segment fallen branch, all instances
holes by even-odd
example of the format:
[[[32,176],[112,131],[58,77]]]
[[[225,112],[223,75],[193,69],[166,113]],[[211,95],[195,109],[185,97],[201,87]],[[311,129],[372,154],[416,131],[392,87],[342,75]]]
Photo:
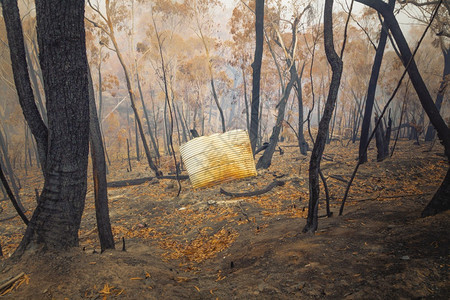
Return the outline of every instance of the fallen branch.
[[[2,222],[10,220],[15,218],[19,216],[20,215],[14,215],[12,216],[1,219],[0,218],[0,222]]]
[[[329,155],[323,154],[322,159],[326,161],[334,161],[334,158],[333,157]]]
[[[78,237],[80,238],[78,239],[83,239],[88,237],[89,236],[97,230],[96,226],[95,228],[94,228],[91,230],[87,232],[86,232]]]
[[[347,201],[356,202],[369,201],[373,200],[386,199],[401,198],[406,197],[423,196],[428,195],[432,195],[435,193],[431,192],[427,192],[429,193],[410,194],[405,194],[389,196],[383,196],[379,195],[376,197],[369,198],[355,199],[350,199]]]
[[[251,223],[251,219],[250,221],[248,214],[246,213],[245,212],[241,205],[242,200],[241,202],[240,200],[240,202],[238,202],[238,206],[240,209],[242,213],[246,218],[249,223]]]
[[[344,179],[341,175],[328,175],[329,177],[343,182],[346,183],[348,183],[348,180]]]
[[[107,186],[110,187],[122,187],[135,185],[139,185],[144,183],[148,181],[151,181],[156,178],[154,177],[143,177],[145,178],[132,179],[128,180],[116,181],[108,182]]]
[[[108,182],[107,186],[110,187],[123,187],[128,186],[139,185],[149,181],[152,181],[154,179],[177,179],[176,176],[172,176],[166,175],[167,176],[149,177],[148,177],[133,179],[118,181],[114,181]],[[180,175],[178,176],[180,180],[184,180],[189,179],[189,175]]]
[[[8,280],[0,285],[0,293],[3,295],[5,289],[9,287],[25,275],[24,271],[23,273],[22,271],[20,274],[16,276],[9,280]]]
[[[263,194],[268,192],[277,186],[282,186],[286,183],[283,181],[274,180],[273,182],[268,185],[264,188],[260,190],[245,192],[230,192],[226,191],[222,188],[220,189],[220,193],[231,197],[249,197]]]

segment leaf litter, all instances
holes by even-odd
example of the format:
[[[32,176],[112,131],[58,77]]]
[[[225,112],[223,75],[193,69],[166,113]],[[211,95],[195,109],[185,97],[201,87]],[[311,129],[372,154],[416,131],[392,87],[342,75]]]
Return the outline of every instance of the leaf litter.
[[[322,169],[330,189],[332,218],[319,219],[319,230],[315,236],[300,234],[305,222],[308,203],[308,158],[304,159],[295,147],[284,147],[285,155],[275,154],[272,166],[267,170],[259,170],[257,177],[234,181],[210,188],[193,189],[184,180],[182,194],[177,198],[172,180],[166,180],[134,186],[109,189],[111,222],[117,250],[100,254],[96,228],[92,186],[89,187],[80,233],[80,248],[64,254],[59,263],[52,255],[43,255],[38,261],[31,256],[13,264],[8,259],[18,245],[25,229],[18,217],[2,222],[0,240],[4,254],[1,279],[16,275],[20,271],[26,271],[29,284],[21,284],[3,297],[32,299],[73,298],[136,299],[173,298],[263,298],[332,298],[441,297],[449,294],[448,281],[449,212],[423,219],[419,218],[420,212],[439,185],[448,166],[440,155],[442,148],[437,144],[431,152],[426,152],[428,145],[418,146],[409,141],[400,141],[394,157],[377,163],[374,149],[369,150],[369,163],[362,165],[353,184],[344,217],[338,217],[337,212],[346,184],[334,177],[349,179],[358,151],[356,144],[344,149],[338,142],[327,146],[325,153],[330,160],[322,161]],[[18,176],[24,182],[21,195],[29,217],[34,206],[34,188],[42,187],[38,169],[25,175],[19,172]],[[133,172],[123,172],[126,161],[115,161],[107,180],[129,179],[149,176],[150,171],[144,163],[133,162]],[[220,187],[236,192],[260,189],[281,175],[286,184],[260,196],[232,199],[219,193]],[[2,202],[2,217],[15,214],[8,202]],[[120,251],[123,237],[128,247],[125,252]],[[164,158],[166,169],[170,168],[170,158]],[[324,211],[323,199],[319,210]]]

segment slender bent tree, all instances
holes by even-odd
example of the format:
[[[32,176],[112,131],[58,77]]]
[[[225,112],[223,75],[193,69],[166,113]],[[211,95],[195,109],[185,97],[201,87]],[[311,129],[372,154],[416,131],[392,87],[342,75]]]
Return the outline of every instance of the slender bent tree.
[[[19,101],[26,121],[30,128],[32,133],[36,140],[39,157],[43,171],[45,169],[48,143],[48,130],[42,119],[38,109],[36,105],[31,84],[27,65],[22,26],[18,7],[17,0],[0,0],[4,20],[7,33],[7,37],[10,50],[11,61],[14,79]]]
[[[417,94],[422,106],[436,131],[439,138],[444,147],[445,154],[450,161],[450,129],[444,121],[429,92],[413,59],[411,51],[398,23],[393,13],[390,9],[389,5],[380,0],[355,0],[374,9],[382,15],[387,26],[396,42],[402,57],[402,63],[407,67],[408,74]],[[450,208],[450,167],[440,187],[422,213],[423,217],[436,214]],[[441,4],[440,0],[437,5]]]
[[[361,135],[359,147],[359,157],[362,163],[367,162],[367,151],[364,151],[368,140],[372,113],[374,103],[377,84],[379,74],[383,57],[387,39],[388,31],[384,23],[382,23],[380,37],[376,51],[376,52],[369,81],[364,115],[361,128]],[[389,0],[389,5],[392,11],[395,5],[395,0]]]
[[[115,245],[110,222],[108,203],[106,172],[106,163],[102,137],[95,102],[94,90],[90,70],[88,67],[89,97],[90,127],[90,140],[94,189],[95,205],[97,225],[101,249],[101,253],[107,249],[114,249]]]
[[[84,207],[87,182],[87,171],[89,140],[89,112],[88,67],[86,53],[84,21],[84,1],[74,0],[61,1],[57,0],[36,0],[37,37],[40,51],[39,56],[44,82],[48,120],[48,141],[47,162],[44,173],[45,181],[38,205],[34,212],[17,252],[19,254],[27,249],[60,250],[78,245],[78,232]]]
[[[256,4],[255,9],[255,20],[256,40],[255,53],[254,60],[252,64],[253,74],[253,85],[252,89],[251,110],[250,130],[249,134],[253,153],[255,153],[255,150],[258,136],[259,118],[260,94],[260,84],[261,70],[263,49],[264,37],[264,0],[255,0]]]
[[[323,153],[325,147],[325,143],[327,138],[329,125],[336,102],[343,68],[343,63],[341,57],[339,57],[334,48],[333,38],[332,19],[333,0],[326,0],[324,10],[324,42],[326,57],[332,69],[332,76],[328,95],[323,114],[319,124],[318,133],[313,148],[310,161],[309,170],[309,202],[307,222],[302,232],[310,232],[314,233],[317,229],[318,223],[319,182],[319,175],[320,163]]]

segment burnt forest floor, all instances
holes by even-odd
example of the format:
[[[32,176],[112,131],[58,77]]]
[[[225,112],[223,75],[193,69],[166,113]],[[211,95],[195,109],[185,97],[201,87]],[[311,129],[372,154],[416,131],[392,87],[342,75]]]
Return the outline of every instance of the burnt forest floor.
[[[376,149],[369,149],[369,162],[361,166],[352,187],[343,216],[338,216],[339,206],[348,180],[356,163],[357,145],[334,142],[326,147],[322,168],[330,189],[332,218],[319,218],[319,229],[315,235],[301,233],[306,221],[308,201],[308,171],[309,155],[303,158],[295,145],[281,144],[284,154],[275,153],[272,165],[268,170],[258,171],[258,176],[201,189],[192,189],[187,181],[182,181],[182,194],[177,198],[177,185],[175,180],[152,180],[140,185],[108,189],[111,222],[117,249],[100,254],[96,226],[92,186],[90,182],[80,233],[80,247],[64,253],[35,255],[27,254],[16,262],[9,258],[19,243],[25,228],[15,213],[9,201],[1,201],[0,240],[4,255],[1,262],[0,282],[25,272],[10,289],[4,290],[4,299],[285,299],[337,298],[342,299],[450,299],[449,266],[450,211],[432,217],[420,218],[420,213],[439,186],[448,167],[441,147],[437,142],[430,152],[430,144],[415,145],[407,140],[398,142],[394,157],[376,163]],[[21,197],[29,217],[35,206],[35,188],[43,187],[39,169],[18,172],[22,187]],[[110,166],[109,181],[113,181],[152,176],[145,159],[131,161],[133,170],[127,173],[127,161],[116,161]],[[231,198],[220,193],[220,188],[234,192],[261,189],[275,179],[285,181],[285,185],[276,187],[268,193],[253,197]],[[167,157],[160,163],[165,174],[170,170],[171,164]],[[325,214],[322,187],[320,215]],[[124,239],[126,251],[122,251]]]

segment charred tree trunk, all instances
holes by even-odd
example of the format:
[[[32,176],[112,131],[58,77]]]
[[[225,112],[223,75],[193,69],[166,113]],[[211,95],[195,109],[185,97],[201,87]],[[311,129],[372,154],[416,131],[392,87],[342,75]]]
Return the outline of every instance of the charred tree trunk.
[[[435,215],[440,212],[450,209],[450,168],[449,168],[445,177],[438,190],[428,204],[424,209],[421,214],[422,217],[425,217]]]
[[[140,157],[139,144],[139,135],[137,127],[137,123],[135,119],[134,123],[135,127],[134,125],[135,137],[136,153],[136,157],[137,161],[140,161]]]
[[[78,233],[85,200],[87,181],[87,169],[89,145],[89,113],[88,66],[86,52],[84,13],[84,1],[36,0],[37,33],[40,52],[40,63],[44,80],[44,86],[47,105],[49,133],[49,144],[44,186],[37,205],[18,250],[19,254],[28,248],[42,247],[44,249],[60,250],[78,246]]]
[[[384,157],[388,157],[390,153],[390,146],[389,148],[390,143],[392,127],[392,121],[390,111],[389,112],[388,123],[385,135],[384,136]]]
[[[390,30],[396,42],[401,54],[403,63],[407,68],[408,74],[423,107],[436,131],[441,142],[444,146],[445,153],[448,159],[450,159],[450,129],[444,121],[431,97],[427,88],[421,76],[413,59],[411,51],[397,21],[389,6],[380,0],[356,0],[356,1],[371,7],[383,15],[385,22]],[[441,210],[437,209],[433,210],[434,214],[448,208],[448,194],[447,194],[449,186],[448,181],[448,176],[446,176],[441,186],[436,193],[427,207],[433,207],[443,209]]]
[[[28,48],[25,42],[25,50],[26,58],[28,63],[28,67],[30,71],[30,73],[29,73],[34,92],[34,94],[36,97],[37,102],[44,124],[46,125],[48,124],[47,117],[47,113],[45,107],[44,107],[42,98],[39,87],[37,75],[40,71],[41,70],[36,70],[34,66],[32,61],[30,52],[29,47]]]
[[[409,76],[418,96],[420,101],[432,124],[438,133],[438,136],[444,146],[446,155],[450,159],[450,131],[439,112],[419,72],[414,60],[412,60],[407,70]],[[412,58],[412,53],[397,21],[389,6],[381,0],[356,0],[356,1],[371,7],[379,12],[384,17],[385,23],[391,32],[396,42],[401,54],[403,64],[406,67]]]
[[[375,134],[377,151],[377,161],[380,162],[384,160],[387,157],[385,149],[385,134],[384,127],[382,122],[380,122],[380,124],[377,129]],[[376,116],[375,119],[375,125],[378,121],[378,116]]]
[[[108,202],[106,171],[106,164],[102,137],[95,102],[94,90],[93,88],[92,79],[89,72],[88,78],[89,80],[89,111],[90,119],[89,123],[90,131],[90,141],[92,164],[94,187],[95,206],[97,225],[101,249],[101,253],[107,249],[114,249],[115,245],[110,222]]]
[[[362,163],[367,162],[367,152],[363,151],[367,143],[369,135],[369,130],[373,107],[374,103],[377,84],[378,78],[385,49],[388,33],[388,29],[383,21],[382,25],[379,42],[377,47],[368,87],[367,96],[364,114],[361,131],[361,137],[359,147],[359,156]],[[395,0],[389,0],[389,7],[392,12],[395,5]]]
[[[179,108],[178,105],[174,105],[175,107],[173,108],[177,111],[176,112],[174,112],[178,114],[178,118],[180,121],[182,129],[182,142],[184,143],[188,141],[187,134],[187,129],[181,113]]]
[[[45,171],[48,142],[48,130],[42,119],[38,109],[36,105],[30,81],[27,64],[25,50],[22,27],[17,0],[1,0],[3,17],[5,22],[9,47],[10,47],[10,54],[15,86],[17,90],[19,101],[25,118],[32,133],[36,140],[39,153],[42,170]]]
[[[309,147],[305,139],[303,129],[304,124],[303,113],[303,108],[302,87],[302,77],[305,65],[304,63],[303,65],[299,75],[296,76],[296,84],[295,86],[297,94],[298,106],[299,113],[298,122],[298,132],[297,136],[300,152],[303,155],[307,155],[307,152]]]
[[[246,124],[247,132],[250,132],[250,119],[249,106],[247,94],[247,86],[245,74],[243,66],[242,68],[243,84],[244,92],[243,90],[244,98],[245,108],[246,120]]]
[[[258,137],[259,119],[260,91],[260,86],[261,70],[263,49],[264,37],[264,0],[256,0],[255,13],[255,22],[256,42],[254,60],[252,64],[253,74],[251,108],[250,131],[250,138],[253,154],[255,151]]]
[[[438,110],[439,111],[440,111],[443,100],[447,85],[448,85],[448,80],[447,78],[450,73],[450,49],[443,49],[442,52],[443,52],[444,60],[444,69],[441,83],[438,92],[436,99],[435,104]],[[427,129],[425,137],[425,141],[430,141],[434,140],[435,135],[435,131],[432,124],[430,123]]]
[[[332,76],[328,95],[323,114],[319,124],[319,128],[316,140],[312,151],[309,168],[309,201],[307,222],[302,232],[310,232],[314,233],[317,229],[318,225],[319,182],[320,180],[319,175],[320,163],[325,146],[329,125],[337,98],[343,67],[342,59],[337,54],[334,48],[332,22],[332,16],[333,0],[325,0],[324,17],[324,42],[327,59],[332,69]]]
[[[263,155],[259,159],[256,168],[262,168],[267,169],[271,165],[271,161],[277,145],[279,138],[280,133],[284,119],[285,112],[285,108],[291,92],[293,86],[296,80],[296,72],[295,63],[293,63],[290,70],[290,80],[284,90],[284,93],[281,100],[278,105],[278,112],[275,127],[274,125],[272,133],[270,137],[269,144]]]

